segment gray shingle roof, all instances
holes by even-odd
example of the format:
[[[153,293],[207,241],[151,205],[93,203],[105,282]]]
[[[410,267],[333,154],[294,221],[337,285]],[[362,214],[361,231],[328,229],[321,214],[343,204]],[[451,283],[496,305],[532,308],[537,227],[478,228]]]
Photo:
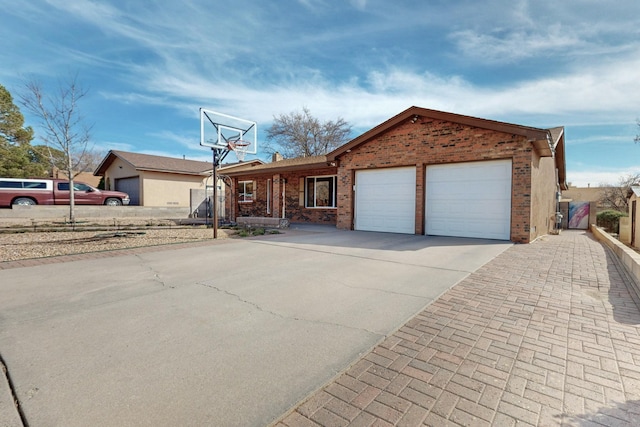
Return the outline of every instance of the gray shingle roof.
[[[116,150],[111,150],[93,174],[98,175],[103,175],[105,171],[114,160],[118,158],[128,163],[137,170],[153,171],[175,173],[193,175],[208,175],[212,169],[212,164],[208,162],[175,158],[153,155],[134,153]]]

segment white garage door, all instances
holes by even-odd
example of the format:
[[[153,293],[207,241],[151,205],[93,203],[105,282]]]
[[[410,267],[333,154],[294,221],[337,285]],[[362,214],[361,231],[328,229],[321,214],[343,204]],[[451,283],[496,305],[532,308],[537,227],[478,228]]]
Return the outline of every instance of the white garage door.
[[[416,171],[414,167],[396,168],[356,171],[355,216],[355,229],[363,231],[374,231],[415,234],[415,213]]]
[[[510,240],[511,204],[511,181],[512,171],[511,160],[478,162],[428,166],[426,176],[426,234],[433,235],[484,238],[506,240]]]

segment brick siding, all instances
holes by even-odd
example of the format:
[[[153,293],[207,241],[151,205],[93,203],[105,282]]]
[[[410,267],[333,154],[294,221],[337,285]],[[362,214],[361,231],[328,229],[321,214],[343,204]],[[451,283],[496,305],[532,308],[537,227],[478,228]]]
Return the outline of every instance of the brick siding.
[[[284,186],[285,200],[285,217],[292,222],[323,224],[336,224],[338,214],[336,208],[305,208],[303,199],[301,206],[300,199],[300,179],[315,176],[327,176],[336,175],[338,169],[334,167],[327,167],[295,172],[279,173],[267,173],[245,176],[233,179],[233,192],[235,193],[238,181],[255,181],[254,202],[236,202],[237,196],[227,198],[227,212],[234,212],[230,215],[234,218],[243,216],[262,217],[272,217],[277,218],[282,217],[282,190]],[[268,179],[272,182],[271,199],[271,212],[267,213],[267,191]]]
[[[354,216],[353,186],[355,182],[355,171],[364,169],[409,166],[416,166],[416,234],[423,234],[425,225],[424,202],[424,180],[426,166],[430,165],[488,160],[511,159],[513,167],[512,180],[512,188],[511,241],[527,243],[531,240],[532,164],[534,153],[533,147],[526,137],[473,127],[440,120],[421,117],[415,124],[409,119],[340,156],[338,172],[338,212],[337,227],[341,229],[352,229]]]

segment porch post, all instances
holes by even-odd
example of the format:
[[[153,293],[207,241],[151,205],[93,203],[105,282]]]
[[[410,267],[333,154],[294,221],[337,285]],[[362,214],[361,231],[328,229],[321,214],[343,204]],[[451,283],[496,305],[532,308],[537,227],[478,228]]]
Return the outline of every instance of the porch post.
[[[272,216],[275,218],[280,218],[282,215],[282,205],[283,197],[282,199],[283,184],[283,180],[280,174],[275,174],[272,181],[273,183],[273,187],[272,196],[273,200],[272,207]]]

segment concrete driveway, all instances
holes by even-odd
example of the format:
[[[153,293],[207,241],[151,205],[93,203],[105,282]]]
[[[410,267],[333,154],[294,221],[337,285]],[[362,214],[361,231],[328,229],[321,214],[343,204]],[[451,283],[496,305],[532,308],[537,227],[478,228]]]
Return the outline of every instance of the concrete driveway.
[[[203,426],[264,426],[272,421],[346,368],[450,287],[511,246],[509,242],[341,231],[319,232],[293,230],[284,234],[245,240],[216,241],[210,245],[104,258],[97,254],[94,259],[0,271],[0,353],[7,366],[24,415],[30,426]]]

